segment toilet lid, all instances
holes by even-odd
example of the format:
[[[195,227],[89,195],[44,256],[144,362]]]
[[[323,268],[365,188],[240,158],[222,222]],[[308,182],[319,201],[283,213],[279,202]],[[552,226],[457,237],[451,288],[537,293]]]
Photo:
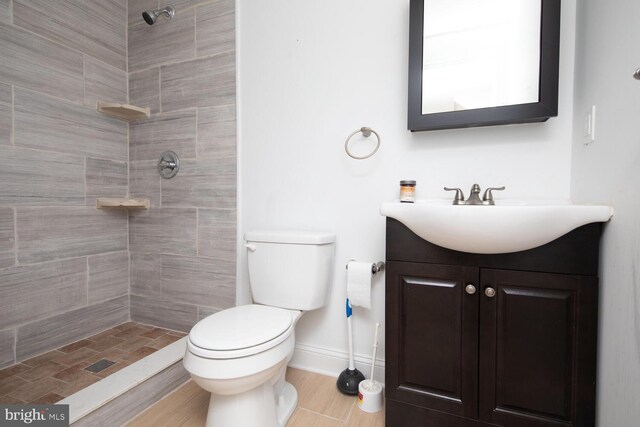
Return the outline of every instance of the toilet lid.
[[[292,315],[290,311],[279,308],[252,304],[235,307],[218,312],[198,322],[192,329],[189,335],[189,340],[198,347],[210,350],[236,350],[256,346],[272,340],[285,332],[292,324]]]

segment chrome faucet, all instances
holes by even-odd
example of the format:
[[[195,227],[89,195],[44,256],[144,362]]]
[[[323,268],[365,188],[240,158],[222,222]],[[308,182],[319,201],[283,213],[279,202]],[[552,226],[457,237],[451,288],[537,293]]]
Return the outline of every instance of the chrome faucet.
[[[454,188],[444,187],[444,190],[449,191],[456,191],[452,205],[495,205],[495,200],[494,202],[492,191],[500,191],[505,190],[506,187],[494,187],[486,189],[481,199],[479,195],[481,189],[478,184],[474,184],[471,189],[469,198],[465,201],[463,191],[458,188]]]

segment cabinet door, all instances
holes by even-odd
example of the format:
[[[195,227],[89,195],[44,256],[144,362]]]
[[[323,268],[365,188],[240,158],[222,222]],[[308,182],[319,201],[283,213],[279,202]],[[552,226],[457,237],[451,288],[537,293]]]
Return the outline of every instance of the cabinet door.
[[[478,269],[474,267],[451,266],[396,262],[391,261],[387,263],[386,280],[386,358],[386,393],[388,398],[456,415],[477,418],[478,322],[478,291],[469,295],[464,288],[471,283],[478,289]]]
[[[560,426],[591,426],[595,424],[595,370],[597,310],[597,278],[554,274],[481,269],[482,294],[480,304],[480,419],[507,427]],[[488,288],[495,290],[495,296],[490,297],[485,293]]]

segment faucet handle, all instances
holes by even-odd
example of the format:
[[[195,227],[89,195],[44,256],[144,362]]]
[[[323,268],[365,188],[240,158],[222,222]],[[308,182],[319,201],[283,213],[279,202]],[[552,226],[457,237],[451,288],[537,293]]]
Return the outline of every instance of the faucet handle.
[[[488,205],[495,205],[495,200],[494,202],[492,191],[501,191],[505,190],[506,186],[501,187],[487,188],[484,193],[482,197],[483,204],[484,203]]]
[[[458,205],[464,202],[464,195],[461,189],[459,188],[454,188],[444,187],[445,192],[446,191],[456,191],[453,202],[454,205]]]

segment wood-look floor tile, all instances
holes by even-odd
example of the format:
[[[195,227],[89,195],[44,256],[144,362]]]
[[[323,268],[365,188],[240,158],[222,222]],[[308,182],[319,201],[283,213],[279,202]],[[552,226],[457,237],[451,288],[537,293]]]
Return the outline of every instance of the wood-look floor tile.
[[[43,396],[63,387],[67,384],[60,380],[51,377],[47,377],[34,382],[27,382],[11,392],[7,394],[13,397],[29,402],[38,397]]]
[[[9,376],[5,378],[0,381],[0,395],[10,395],[16,390],[25,385],[31,384],[29,382],[19,377],[14,375],[15,376]]]
[[[292,368],[287,369],[287,380],[298,390],[299,400],[299,407],[323,414],[344,421],[346,421],[352,408],[355,404],[355,397],[347,396],[342,394],[337,390],[335,378],[307,372]]]
[[[20,373],[18,376],[28,381],[34,382],[43,378],[52,376],[60,371],[65,369],[66,367],[56,362],[50,361],[26,371]]]
[[[356,405],[352,411],[347,423],[347,427],[384,427],[384,408],[378,412],[374,413],[368,413],[361,410]]]
[[[120,349],[114,347],[97,353],[84,361],[88,362],[86,363],[92,364],[102,359],[106,359],[112,361],[116,361],[121,359],[128,351]]]
[[[33,367],[55,360],[59,357],[65,354],[57,350],[51,351],[32,358],[26,360],[21,363]]]
[[[134,327],[138,325],[137,324],[136,322],[132,322],[130,321],[116,326],[111,329],[114,329],[120,331],[124,331],[126,330]]]
[[[286,425],[288,427],[340,427],[345,426],[343,422],[337,419],[329,417],[313,411],[298,407]]]
[[[135,350],[143,346],[148,346],[154,341],[152,340],[138,335],[124,341],[123,343],[119,344],[114,347],[115,348],[130,352]]]
[[[102,337],[95,340],[91,339],[89,345],[88,343],[87,348],[100,352],[111,348],[119,344],[122,344],[125,340],[117,338],[111,335],[107,335]]]
[[[84,347],[87,347],[92,342],[86,339],[84,339],[70,344],[59,349],[58,350],[64,353],[69,353]]]
[[[130,363],[130,364],[135,362],[157,351],[158,349],[151,347],[146,346],[142,346],[134,351],[124,355],[121,357],[121,361]]]
[[[112,328],[102,332],[89,337],[88,339],[91,341],[98,341],[103,338],[106,337],[111,336],[122,331],[119,330],[114,328]]]
[[[10,396],[5,396],[7,395],[3,396],[0,396],[0,404],[23,404],[28,403],[18,399],[14,398]]]
[[[98,355],[98,352],[95,351],[86,347],[84,347],[69,353],[63,355],[55,359],[55,362],[70,367],[80,362],[84,361],[88,361],[89,359]]]
[[[141,335],[141,336],[154,340],[168,333],[170,331],[162,328],[154,328],[142,334]]]
[[[84,369],[90,364],[86,362],[81,362],[68,368],[62,370],[52,375],[54,378],[70,383],[76,381],[81,377],[91,374]]]
[[[52,404],[57,402],[63,399],[65,397],[53,392],[52,392],[34,399],[29,403],[42,404]]]
[[[287,380],[295,384],[298,392],[299,404],[286,426],[291,427],[336,427],[341,426],[364,427],[384,427],[384,411],[373,414],[364,413],[358,409],[355,403],[355,398],[341,395],[335,387],[335,378],[324,376],[309,372],[288,368]],[[127,427],[185,426],[194,427],[204,426],[208,407],[209,395],[191,380],[169,395],[146,410],[128,423]],[[337,401],[348,403],[344,406],[346,413],[344,418],[338,418],[331,416],[340,405],[327,403],[337,396]],[[324,401],[318,412],[301,406],[302,402],[307,402],[316,400]],[[334,387],[330,390],[323,385],[330,384]]]
[[[113,335],[116,338],[127,340],[138,336],[148,331],[147,329],[144,329],[138,326],[134,326],[118,333]]]
[[[20,363],[4,369],[0,370],[0,381],[8,377],[16,375],[20,373],[31,369],[32,367],[22,363]]]
[[[172,343],[180,339],[181,337],[174,335],[170,334],[166,334],[155,340],[148,346],[150,346],[158,349],[163,348]]]
[[[139,328],[144,329],[148,331],[154,330],[155,326],[139,323],[136,326]]]

